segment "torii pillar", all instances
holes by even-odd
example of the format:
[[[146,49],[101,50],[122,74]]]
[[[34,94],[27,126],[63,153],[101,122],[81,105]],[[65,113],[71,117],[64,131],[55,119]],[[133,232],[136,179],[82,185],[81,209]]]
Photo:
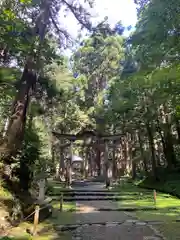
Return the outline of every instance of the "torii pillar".
[[[105,174],[105,181],[106,187],[107,189],[110,185],[109,170],[109,166],[108,151],[108,140],[105,140],[104,143],[105,143],[104,146],[105,144],[104,153],[104,160]]]
[[[71,140],[71,142],[69,152],[70,152],[70,156],[67,163],[66,170],[66,175],[67,177],[66,182],[68,187],[70,187],[72,183],[72,165],[73,151],[73,144]]]

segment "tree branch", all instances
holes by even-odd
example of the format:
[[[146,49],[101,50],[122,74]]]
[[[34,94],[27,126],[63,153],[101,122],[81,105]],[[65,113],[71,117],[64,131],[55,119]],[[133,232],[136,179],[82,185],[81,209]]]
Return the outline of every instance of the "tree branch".
[[[87,18],[86,21],[87,19],[87,23],[86,23],[80,18],[78,13],[77,13],[75,9],[77,9],[77,7],[73,6],[66,1],[67,0],[62,0],[62,1],[70,10],[73,14],[74,16],[77,20],[82,26],[90,31],[92,30],[92,26],[91,26],[90,21],[89,23]],[[84,13],[84,17],[88,15],[89,15],[89,12],[88,14],[85,10]],[[79,7],[79,12],[81,12],[80,9],[82,7]]]
[[[70,36],[66,30],[64,30],[60,29],[53,17],[51,13],[50,12],[50,17],[52,21],[52,23],[54,26],[57,32],[58,32],[64,35],[66,39],[72,41],[72,38],[71,40]]]

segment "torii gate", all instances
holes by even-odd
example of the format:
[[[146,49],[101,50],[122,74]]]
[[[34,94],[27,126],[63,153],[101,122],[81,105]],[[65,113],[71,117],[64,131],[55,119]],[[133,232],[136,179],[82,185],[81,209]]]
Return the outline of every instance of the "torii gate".
[[[54,131],[52,131],[53,136],[57,138],[58,139],[65,139],[69,141],[70,142],[60,145],[61,149],[62,148],[70,147],[70,159],[68,169],[69,169],[68,180],[69,185],[71,185],[72,179],[72,165],[73,145],[76,140],[84,140],[84,143],[82,144],[76,144],[76,146],[95,146],[95,145],[101,148],[104,148],[104,160],[105,166],[106,172],[105,170],[106,176],[105,175],[106,181],[106,186],[107,188],[110,184],[110,181],[108,171],[109,167],[108,154],[108,148],[116,146],[117,145],[112,144],[108,144],[110,140],[120,140],[122,135],[121,134],[109,135],[105,135],[99,134],[93,131],[85,130],[83,131],[81,131],[75,135],[76,134],[64,134]],[[97,142],[97,141],[100,143],[99,145]]]

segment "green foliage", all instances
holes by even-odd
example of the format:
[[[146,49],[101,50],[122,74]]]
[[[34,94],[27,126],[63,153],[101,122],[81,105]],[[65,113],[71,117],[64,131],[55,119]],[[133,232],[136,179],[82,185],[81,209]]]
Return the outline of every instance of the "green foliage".
[[[3,237],[2,240],[31,240],[31,238],[29,237],[23,237],[19,238],[18,236],[18,239],[14,237]]]
[[[98,119],[103,119],[106,98],[107,88],[113,83],[113,78],[120,74],[122,70],[122,66],[120,63],[124,58],[124,38],[120,35],[116,34],[113,29],[112,30],[108,24],[104,23],[99,25],[92,35],[87,39],[83,41],[82,46],[74,53],[73,58],[73,62],[74,72],[78,73],[78,77],[76,81],[76,84],[78,91],[77,101],[83,111],[87,113],[91,120],[91,124],[95,126],[99,125]],[[101,127],[103,126],[101,122]]]
[[[16,159],[17,164],[16,165],[13,171],[14,171],[16,176],[17,176],[20,181],[20,187],[24,190],[28,190],[30,186],[33,179],[34,170],[35,168],[35,164],[39,158],[40,156],[40,141],[38,136],[34,128],[28,128],[28,131],[25,131],[24,139],[22,147],[22,149]]]
[[[11,115],[12,109],[11,105],[18,91],[23,89],[27,79],[21,79],[22,69],[27,58],[34,59],[33,71],[38,72],[39,77],[35,87],[29,92],[30,102],[26,117],[26,126],[22,148],[16,157],[15,165],[22,188],[27,191],[34,177],[51,172],[61,160],[61,155],[66,156],[67,149],[62,152],[58,144],[67,142],[52,138],[52,129],[64,133],[76,133],[87,128],[94,128],[98,133],[121,134],[120,140],[118,138],[119,149],[109,149],[109,155],[114,157],[117,167],[118,175],[128,172],[145,179],[138,186],[151,187],[180,196],[179,186],[180,128],[180,87],[179,42],[179,1],[155,0],[137,0],[138,10],[138,20],[135,30],[128,39],[122,35],[124,28],[120,22],[112,29],[107,22],[100,23],[96,28],[92,28],[90,21],[90,14],[82,7],[81,0],[70,3],[66,1],[52,1],[48,9],[38,1],[23,0],[19,1],[9,0],[0,4],[0,91],[0,124],[2,135],[8,132],[6,122]],[[70,60],[63,56],[61,49],[72,44],[69,34],[58,17],[58,11],[63,8],[67,11],[71,11],[75,18],[82,26],[91,30],[88,38],[84,39],[79,43]],[[153,204],[152,191],[137,190],[137,186],[127,190],[121,186],[121,191],[132,194],[139,198],[132,201],[127,201],[124,205],[143,207],[149,204]],[[42,28],[42,13],[50,10],[52,15],[47,15],[45,29]],[[164,206],[164,195],[160,194],[159,199],[161,211]],[[48,186],[47,192],[51,194],[60,188]],[[88,0],[89,5],[92,6],[92,1]],[[24,129],[21,124],[18,129]],[[78,154],[78,148],[73,151]]]
[[[179,42],[178,38],[179,30],[179,10],[178,10],[179,1],[162,1],[160,0],[156,1],[152,0],[147,2],[147,4],[141,4],[139,15],[139,20],[136,27],[136,30],[132,37],[132,41],[137,50],[137,57],[141,64],[146,66],[151,67],[161,64],[163,61],[172,62],[179,60],[178,54],[179,48]]]
[[[51,164],[51,130],[59,125],[63,125],[64,131],[80,131],[79,118],[83,125],[85,121],[88,121],[77,105],[73,103],[74,99],[74,80],[68,68],[68,61],[61,53],[59,46],[63,47],[71,41],[68,32],[64,29],[62,29],[61,24],[57,18],[59,10],[63,7],[67,11],[71,11],[77,21],[83,26],[91,30],[90,15],[78,0],[72,4],[65,1],[60,3],[52,1],[48,7],[46,3],[42,4],[38,1],[32,1],[26,0],[16,2],[12,0],[7,2],[3,1],[0,6],[0,19],[1,25],[0,30],[0,38],[1,42],[0,51],[0,86],[1,92],[0,97],[2,101],[0,106],[2,135],[9,134],[9,129],[5,122],[11,114],[12,110],[11,105],[18,91],[20,94],[25,82],[29,84],[27,79],[21,77],[21,71],[25,62],[30,59],[34,61],[31,71],[39,73],[39,77],[34,90],[33,86],[27,94],[31,96],[31,108],[27,111],[32,119],[32,123],[24,130],[25,134],[22,149],[16,158],[17,165],[20,164],[20,182],[27,177],[27,182],[31,179],[34,172],[42,171],[46,171]],[[93,1],[90,0],[85,2],[92,8]],[[17,128],[19,132],[25,127],[20,124]],[[67,116],[68,113],[73,116],[69,119]],[[27,124],[28,117],[25,116]],[[15,140],[23,139],[19,137]],[[30,68],[28,61],[28,68]],[[12,65],[16,67],[9,67]]]
[[[162,176],[162,180],[164,177],[164,181],[160,181],[159,183],[155,182],[154,181],[152,178],[147,178],[139,182],[138,186],[144,188],[151,189],[155,189],[162,192],[170,194],[176,197],[180,198],[180,194],[179,179],[179,173],[168,173],[160,169]]]
[[[178,27],[179,23],[178,10],[178,2],[162,1],[138,1],[138,21],[135,30],[128,39],[122,36],[123,27],[119,22],[113,29],[105,22],[92,29],[90,22],[90,16],[77,0],[73,5],[69,5],[63,0],[64,8],[70,10],[81,25],[91,30],[90,36],[82,41],[72,55],[71,62],[62,54],[59,48],[59,40],[62,46],[70,43],[68,33],[62,28],[57,16],[59,10],[62,6],[62,2],[56,3],[56,8],[54,8],[55,1],[52,1],[53,15],[47,23],[43,42],[41,42],[41,35],[38,31],[38,20],[33,16],[38,15],[41,9],[39,2],[23,1],[18,2],[10,1],[2,5],[0,9],[1,13],[0,19],[2,23],[0,34],[2,56],[1,60],[0,77],[1,102],[0,109],[1,116],[0,121],[3,134],[5,129],[5,121],[11,112],[10,104],[21,84],[21,69],[27,56],[35,56],[36,68],[40,72],[35,91],[32,93],[30,107],[28,113],[32,119],[32,126],[28,125],[28,119],[22,151],[17,160],[21,165],[22,170],[26,165],[28,174],[29,175],[47,171],[59,161],[59,151],[57,142],[51,136],[52,129],[65,133],[76,133],[89,126],[100,132],[121,133],[123,141],[127,141],[130,146],[135,150],[135,155],[129,153],[131,161],[135,159],[138,166],[144,174],[142,155],[144,155],[148,163],[148,173],[152,172],[153,166],[152,158],[153,154],[151,145],[157,145],[154,151],[156,156],[155,165],[158,161],[158,157],[163,155],[159,164],[165,159],[163,168],[172,162],[169,153],[175,152],[178,163],[179,157],[179,143],[178,128],[180,99],[179,98],[180,84],[179,80],[180,66],[178,62],[179,54]],[[142,150],[140,147],[139,132],[142,139]],[[52,157],[54,148],[56,153],[55,161]],[[14,60],[16,67],[10,67]],[[50,26],[56,34],[52,35]],[[171,141],[171,149],[167,151]]]

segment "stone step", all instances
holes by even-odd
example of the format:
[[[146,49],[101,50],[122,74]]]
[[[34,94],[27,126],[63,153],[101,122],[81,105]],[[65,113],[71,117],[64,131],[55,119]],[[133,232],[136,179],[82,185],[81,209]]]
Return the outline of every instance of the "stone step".
[[[92,194],[96,195],[100,194],[105,195],[105,194],[110,195],[114,195],[112,194],[118,195],[116,194],[121,194],[121,191],[117,191],[116,189],[107,190],[109,189],[85,189],[87,188],[81,189],[83,188],[79,189],[63,189],[59,188],[59,195],[64,194]],[[138,196],[142,193],[137,192],[137,193],[134,192],[130,193],[132,192],[127,192],[126,195],[129,195]],[[152,192],[154,191],[146,191],[146,195],[147,193],[152,194],[153,194]],[[58,187],[53,187],[56,189],[58,189]],[[51,192],[50,194],[52,194]]]
[[[88,191],[90,192],[84,192],[86,191],[82,192],[77,191],[71,192],[73,191],[69,192],[63,191],[65,192],[62,192],[56,193],[56,196],[60,196],[62,194],[65,196],[73,196],[71,197],[78,196],[116,196],[120,195],[120,192],[92,192]],[[51,196],[55,195],[53,193],[49,193],[50,197]]]
[[[141,226],[150,225],[148,224],[157,225],[165,223],[162,221],[141,221],[133,219],[129,219],[127,220],[116,222],[96,222],[88,223],[90,222],[84,223],[86,222],[75,224],[57,225],[55,225],[55,229],[58,231],[71,231],[75,230],[80,227],[86,227],[94,225],[110,227],[125,224]]]
[[[90,213],[97,212],[129,212],[144,211],[144,212],[153,211],[154,211],[158,209],[154,207],[130,207],[114,208],[107,208],[103,207],[105,208],[95,208],[89,212],[92,212]],[[80,207],[77,207],[77,208],[66,210],[66,212],[83,212],[83,213],[85,212],[81,210],[84,208]],[[180,220],[175,221],[178,222],[180,222]]]
[[[107,201],[114,201],[125,200],[123,201],[128,200],[134,200],[134,198],[128,198],[127,200],[127,196],[63,196],[63,200],[68,202],[69,200],[69,202],[76,201],[102,201],[100,200]],[[54,200],[60,200],[60,196],[52,196],[50,197]]]
[[[99,190],[83,189],[74,189],[76,190],[70,189],[59,189],[59,195],[63,194],[61,193],[68,195],[80,194],[89,195],[99,195],[97,194],[102,195],[100,194],[105,195],[118,195],[122,193],[121,191],[113,190],[114,191],[110,190]],[[129,196],[138,196],[143,194],[144,193],[136,192],[126,192],[128,193],[123,193]],[[147,194],[152,194],[153,192],[154,191],[150,191],[148,192],[147,190],[146,194],[149,193]],[[58,188],[55,187],[55,189],[58,189]]]
[[[148,212],[159,210],[158,208],[154,207],[128,207],[112,208],[108,208],[104,207],[102,208],[92,208],[94,209],[90,211],[91,213],[96,212],[131,212],[142,211],[146,212],[150,211]],[[83,212],[84,214],[83,207],[77,207],[77,208],[66,210],[64,211],[69,212]],[[173,222],[180,223],[180,219],[178,219]],[[177,208],[172,208],[169,210],[177,210]]]
[[[106,200],[104,201],[109,200],[109,201],[112,200],[122,200],[122,198],[118,198],[113,196],[109,197],[95,196],[72,196],[74,197],[68,196],[70,197],[66,196],[63,196],[63,201],[71,202],[74,201],[93,201],[104,200],[102,201]],[[51,196],[53,200],[60,200],[60,196]]]
[[[73,189],[74,188],[69,189],[71,188],[66,188],[62,189],[57,186],[53,187],[56,188],[60,188],[58,189],[62,192],[60,193],[72,193],[76,192],[83,193],[81,192],[86,193],[94,193],[92,192],[101,193],[109,193],[118,192],[116,191],[118,190],[114,189],[109,190],[105,188],[103,189],[93,189],[87,188],[89,189],[84,188],[84,189],[81,188],[77,189],[79,188]]]

